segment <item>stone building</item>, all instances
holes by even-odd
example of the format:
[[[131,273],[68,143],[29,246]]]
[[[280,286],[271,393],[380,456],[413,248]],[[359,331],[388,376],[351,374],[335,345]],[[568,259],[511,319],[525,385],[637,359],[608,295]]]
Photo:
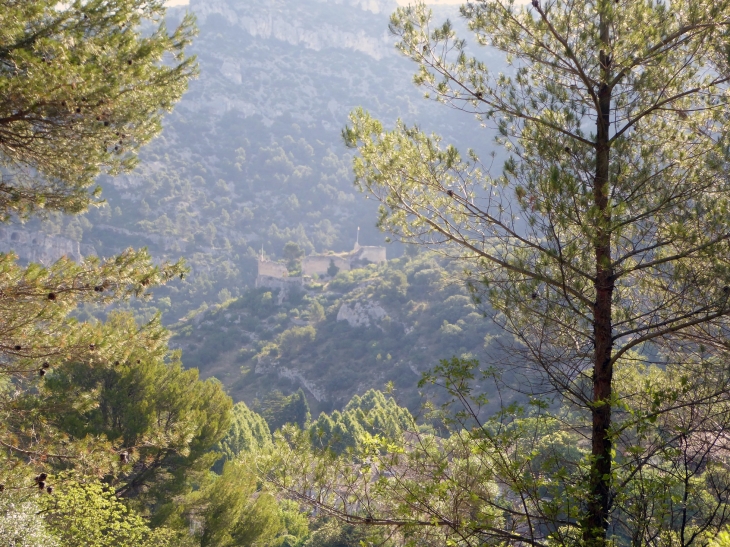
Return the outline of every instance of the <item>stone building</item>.
[[[386,248],[379,246],[361,246],[356,243],[355,247],[350,256],[351,263],[356,262],[380,264],[387,262],[386,253]]]
[[[299,276],[288,276],[288,271],[285,265],[267,260],[262,255],[259,259],[258,264],[258,274],[255,283],[256,288],[262,287],[274,290],[279,290],[278,301],[280,305],[292,289],[301,288],[304,283],[304,278]]]
[[[370,263],[379,264],[387,262],[386,248],[378,246],[363,246],[359,245],[359,227],[358,229],[358,237],[354,246],[353,250],[347,253],[314,255],[306,257],[302,260],[302,270],[305,275],[312,275],[316,274],[320,276],[327,275],[331,264],[338,268],[339,271],[348,271],[357,266],[365,265]]]
[[[327,275],[332,262],[339,271],[348,271],[351,269],[349,255],[345,256],[336,255],[332,255],[312,255],[302,259],[302,268],[303,274],[311,276],[315,274],[320,276]]]
[[[353,250],[347,253],[311,255],[303,258],[301,262],[303,276],[289,276],[287,268],[284,264],[268,260],[263,256],[263,249],[258,261],[258,273],[255,286],[281,290],[280,299],[291,287],[300,287],[304,285],[305,279],[314,275],[323,276],[328,275],[328,271],[332,263],[340,271],[349,271],[355,266],[360,266],[371,263],[379,264],[386,262],[386,248],[377,246],[361,246],[356,242]]]
[[[287,267],[283,264],[267,260],[262,257],[258,262],[258,277],[264,276],[276,278],[288,277],[288,272]]]

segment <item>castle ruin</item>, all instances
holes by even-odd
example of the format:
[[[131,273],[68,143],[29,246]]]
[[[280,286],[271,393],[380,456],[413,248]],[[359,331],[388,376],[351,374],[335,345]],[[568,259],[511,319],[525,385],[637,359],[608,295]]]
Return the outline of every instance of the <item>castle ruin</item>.
[[[294,287],[301,287],[304,283],[303,277],[295,276],[288,276],[288,271],[285,265],[265,259],[262,252],[262,254],[258,261],[258,274],[255,283],[255,288],[263,287],[280,290],[280,301],[290,289]]]
[[[311,255],[303,258],[301,263],[302,267],[302,271],[304,275],[311,276],[315,274],[320,276],[327,275],[329,269],[332,264],[340,271],[349,271],[351,268],[349,257],[335,254],[329,255]]]
[[[282,278],[288,276],[288,272],[287,267],[283,264],[267,260],[261,257],[258,262],[258,277],[265,277]]]
[[[287,268],[284,264],[268,260],[263,256],[263,250],[258,262],[258,273],[255,286],[281,290],[282,295],[292,287],[300,287],[304,285],[305,279],[315,275],[326,276],[332,264],[340,271],[348,271],[359,266],[363,266],[370,263],[379,264],[387,262],[386,248],[378,246],[359,246],[359,232],[358,239],[352,251],[346,253],[318,254],[304,257],[301,262],[303,276],[289,276]]]

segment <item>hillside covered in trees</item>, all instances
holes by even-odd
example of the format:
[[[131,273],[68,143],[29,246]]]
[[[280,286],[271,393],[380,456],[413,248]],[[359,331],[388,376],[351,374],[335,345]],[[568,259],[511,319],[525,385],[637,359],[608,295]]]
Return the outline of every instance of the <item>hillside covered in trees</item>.
[[[118,546],[169,547],[727,547],[730,543],[730,177],[730,1],[482,0],[443,10],[382,0],[192,0],[190,7],[167,11],[164,0],[0,0],[0,547]]]
[[[135,312],[148,319],[159,308],[166,324],[172,324],[203,304],[212,305],[254,286],[257,258],[263,248],[267,255],[281,259],[285,243],[295,241],[305,253],[350,250],[359,228],[362,244],[381,245],[386,237],[375,228],[377,206],[360,195],[353,185],[352,156],[340,136],[350,110],[361,104],[390,119],[414,115],[428,127],[449,126],[451,135],[463,139],[467,134],[485,135],[421,99],[420,92],[410,84],[411,68],[396,52],[387,31],[388,17],[395,5],[391,2],[358,2],[195,0],[187,7],[170,9],[167,16],[171,26],[189,9],[196,16],[199,33],[189,50],[196,55],[200,73],[176,107],[164,120],[164,131],[140,152],[139,166],[131,173],[99,179],[107,205],[75,218],[56,215],[17,229],[49,234],[80,243],[84,250],[106,257],[130,246],[146,246],[157,260],[184,258],[190,269],[184,280],[154,293],[154,304]],[[393,258],[403,252],[397,244],[388,250]],[[290,21],[296,26],[290,33],[279,29]]]
[[[354,394],[395,381],[410,409],[420,404],[415,384],[421,372],[451,354],[481,354],[488,331],[478,325],[467,292],[458,286],[462,268],[433,258],[431,267],[394,263],[392,268],[351,273],[278,306],[244,313],[231,314],[240,306],[251,308],[259,253],[283,261],[285,245],[293,243],[304,253],[350,250],[357,235],[364,244],[384,244],[391,259],[404,254],[403,245],[385,243],[385,236],[376,229],[377,207],[353,186],[352,154],[340,136],[350,110],[362,104],[388,119],[414,115],[425,127],[444,129],[455,142],[467,142],[469,135],[490,141],[489,134],[423,100],[411,82],[411,66],[396,52],[386,27],[395,3],[250,2],[194,0],[189,7],[167,10],[168,25],[174,25],[188,9],[197,17],[198,35],[188,50],[197,55],[200,72],[174,110],[163,119],[164,131],[139,152],[139,164],[132,172],[99,178],[106,204],[77,217],[53,213],[7,230],[8,244],[23,258],[42,255],[31,242],[47,236],[62,249],[79,247],[79,252],[111,257],[128,247],[146,246],[155,261],[184,259],[189,270],[182,278],[152,292],[151,300],[115,304],[148,321],[159,311],[162,322],[176,333],[172,346],[183,349],[183,364],[222,381],[231,395],[250,404],[271,388],[290,392],[303,387],[312,406],[340,409]],[[343,303],[371,301],[387,308],[388,321],[360,328],[335,320]],[[271,359],[280,338],[305,337],[317,329],[316,351]],[[324,322],[310,322],[307,313],[315,301],[326,310]],[[421,340],[411,349],[399,343],[402,335],[416,325],[408,340]],[[398,270],[409,279],[391,294],[381,288],[400,281]],[[81,317],[101,316],[98,308],[86,307]],[[281,31],[287,20],[295,21],[295,32]],[[11,237],[28,234],[23,246]]]
[[[339,273],[333,278],[313,281],[279,302],[278,291],[264,288],[250,289],[240,297],[228,300],[173,326],[176,334],[171,343],[183,350],[186,364],[198,368],[203,376],[214,376],[227,385],[232,396],[250,403],[265,398],[267,391],[277,389],[288,393],[303,387],[311,406],[326,411],[341,407],[355,395],[373,387],[382,389],[387,384],[393,384],[401,403],[416,412],[423,403],[416,386],[421,374],[442,359],[457,355],[466,358],[484,357],[498,331],[495,327],[485,328],[485,312],[474,304],[464,284],[456,281],[461,273],[436,256],[421,254],[392,260],[387,263]]]

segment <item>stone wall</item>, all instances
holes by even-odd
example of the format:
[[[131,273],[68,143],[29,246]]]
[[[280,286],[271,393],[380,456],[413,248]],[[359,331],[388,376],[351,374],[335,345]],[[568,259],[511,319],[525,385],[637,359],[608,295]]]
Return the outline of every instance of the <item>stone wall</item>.
[[[348,271],[351,269],[349,259],[334,255],[312,255],[302,259],[302,270],[304,275],[312,275],[316,274],[321,276],[327,275],[331,260],[340,271]]]
[[[259,277],[264,276],[276,278],[283,278],[287,276],[288,272],[287,267],[282,264],[266,260],[258,260],[258,273]]]
[[[273,289],[279,289],[286,290],[292,287],[302,287],[304,282],[304,277],[276,277],[263,275],[259,275],[256,280],[256,287],[265,287]]]
[[[332,262],[340,271],[348,271],[352,269],[352,263],[358,261],[378,264],[386,261],[386,251],[385,247],[369,246],[356,246],[351,253],[343,255],[312,255],[303,258],[301,262],[303,276],[311,276],[315,275],[322,276],[328,275],[328,270]],[[286,266],[280,263],[258,259],[258,276],[289,280]]]

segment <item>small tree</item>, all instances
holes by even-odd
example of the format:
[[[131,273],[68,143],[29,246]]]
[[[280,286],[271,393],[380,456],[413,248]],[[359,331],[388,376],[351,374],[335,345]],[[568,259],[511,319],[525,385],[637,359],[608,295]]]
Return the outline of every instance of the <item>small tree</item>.
[[[40,509],[32,494],[25,493],[23,494],[17,492],[6,492],[0,499],[0,535],[3,539],[3,544],[9,547],[58,547],[60,543],[57,538],[49,531]]]
[[[272,442],[271,433],[267,424],[263,417],[249,409],[244,402],[238,402],[233,406],[230,427],[228,432],[214,448],[221,456],[214,466],[214,470],[220,473],[225,462],[234,460],[241,454],[249,454],[270,446]]]
[[[47,268],[34,264],[26,268],[18,266],[12,254],[0,256],[0,321],[3,327],[0,337],[0,447],[0,485],[23,484],[29,474],[49,464],[73,464],[80,470],[109,468],[107,460],[116,458],[113,451],[97,450],[106,444],[99,438],[69,438],[57,427],[67,413],[93,406],[95,399],[90,391],[55,400],[46,391],[48,381],[56,378],[74,363],[84,363],[85,369],[97,367],[111,369],[129,360],[134,367],[136,359],[153,354],[158,359],[165,355],[167,337],[157,321],[143,328],[128,321],[123,330],[120,324],[110,324],[106,327],[94,322],[80,322],[71,315],[82,304],[110,304],[136,296],[144,297],[150,287],[162,284],[183,271],[181,264],[152,266],[147,251],[129,251],[104,261],[92,257],[79,264],[64,258]],[[29,460],[32,465],[25,468],[17,466],[20,459]],[[139,357],[129,357],[136,352]]]
[[[309,307],[309,319],[311,323],[316,324],[321,322],[325,320],[326,314],[323,306],[317,300],[313,300]]]
[[[283,255],[287,262],[287,268],[290,273],[294,273],[301,272],[300,259],[304,256],[304,252],[297,243],[290,241],[283,247]]]
[[[276,390],[268,394],[265,399],[261,402],[258,409],[268,424],[270,431],[275,431],[286,424],[295,424],[302,428],[308,422],[311,417],[310,410],[303,390],[301,388],[296,392],[288,396],[283,395],[280,391]]]
[[[462,259],[469,269],[476,300],[487,298],[498,320],[515,340],[494,377],[532,401],[530,419],[515,421],[518,407],[506,407],[496,420],[483,424],[478,408],[485,401],[471,392],[476,364],[459,360],[442,365],[437,379],[463,406],[452,459],[440,443],[416,444],[416,451],[393,452],[392,481],[382,480],[382,506],[357,496],[362,522],[450,529],[453,543],[605,546],[610,543],[692,545],[707,530],[716,530],[728,519],[728,482],[719,443],[726,429],[730,381],[725,365],[730,291],[730,188],[728,176],[730,2],[723,0],[632,1],[624,0],[535,0],[524,8],[509,0],[467,2],[460,10],[478,42],[504,54],[510,66],[506,74],[493,74],[485,63],[469,55],[449,23],[434,28],[424,5],[399,9],[392,17],[391,29],[400,39],[399,50],[419,65],[415,80],[439,101],[475,115],[480,124],[492,124],[509,155],[501,175],[492,176],[471,150],[466,156],[400,121],[392,132],[361,110],[354,112],[344,138],[360,152],[354,165],[358,184],[381,201],[380,226],[405,242],[434,245]],[[544,469],[532,465],[536,442],[548,431],[555,436],[576,435],[571,442],[588,453],[559,452],[568,460]],[[413,454],[421,454],[410,474],[402,468]],[[550,428],[531,416],[551,414]],[[689,510],[690,500],[700,502],[705,509]],[[343,515],[343,505],[329,509]]]
[[[52,495],[44,499],[44,516],[51,529],[62,541],[62,545],[84,545],[90,547],[111,547],[121,545],[137,545],[143,547],[160,547],[179,545],[174,533],[170,530],[163,528],[152,530],[141,516],[118,500],[113,490],[98,482],[83,484],[72,481],[65,481]]]
[[[336,266],[333,259],[330,259],[330,262],[327,271],[327,275],[332,278],[333,278],[339,273],[340,269],[340,268]]]
[[[203,524],[200,533],[200,547],[225,547],[239,545],[266,545],[281,531],[283,526],[275,498],[267,492],[259,491],[257,475],[251,471],[248,461],[229,461],[224,464],[222,475],[211,483],[200,495],[200,502],[204,508],[201,515]]]

